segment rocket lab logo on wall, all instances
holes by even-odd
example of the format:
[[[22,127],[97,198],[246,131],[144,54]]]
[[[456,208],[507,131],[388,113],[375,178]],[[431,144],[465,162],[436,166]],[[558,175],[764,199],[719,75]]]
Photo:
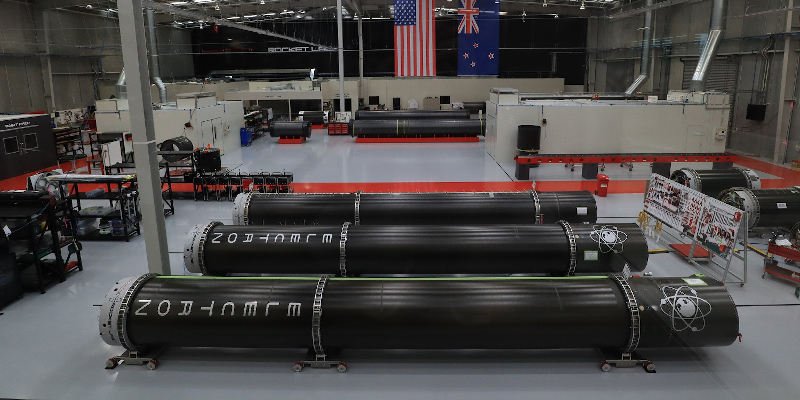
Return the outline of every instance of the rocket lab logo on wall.
[[[590,234],[590,238],[598,244],[600,252],[604,254],[613,253],[621,253],[624,249],[624,244],[627,239],[627,234],[623,231],[619,230],[616,226],[607,226],[594,226],[593,230]]]
[[[664,296],[660,303],[661,311],[671,319],[672,329],[677,332],[686,331],[697,332],[701,331],[705,328],[706,324],[705,318],[711,313],[711,306],[709,302],[699,297],[695,290],[687,286],[676,287],[666,286],[661,288]]]

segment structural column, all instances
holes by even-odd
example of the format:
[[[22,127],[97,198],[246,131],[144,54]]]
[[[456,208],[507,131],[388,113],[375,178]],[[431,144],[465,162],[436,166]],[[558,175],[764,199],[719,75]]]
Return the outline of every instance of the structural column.
[[[789,132],[791,109],[795,100],[786,96],[793,96],[796,77],[796,72],[792,60],[797,58],[796,47],[791,34],[793,28],[794,6],[794,0],[788,0],[786,19],[786,24],[783,38],[784,42],[781,69],[781,77],[778,104],[778,109],[774,149],[773,156],[773,162],[781,164],[786,162],[787,149],[789,142]]]
[[[150,89],[150,80],[148,68],[142,0],[118,0],[118,11],[123,59],[127,78],[127,91],[129,103],[135,163],[138,183],[141,211],[143,219],[142,228],[144,236],[149,272],[170,275],[170,268],[161,192],[161,183],[158,166]]]
[[[359,16],[357,24],[358,36],[358,47],[359,69],[359,93],[360,97],[364,97],[363,95],[364,63],[364,57],[363,34],[363,15],[359,10]]]
[[[338,62],[339,84],[339,100],[340,104],[339,111],[343,112],[346,111],[345,102],[344,77],[344,65],[343,42],[343,32],[342,9],[342,0],[337,0],[337,25],[338,47]]]

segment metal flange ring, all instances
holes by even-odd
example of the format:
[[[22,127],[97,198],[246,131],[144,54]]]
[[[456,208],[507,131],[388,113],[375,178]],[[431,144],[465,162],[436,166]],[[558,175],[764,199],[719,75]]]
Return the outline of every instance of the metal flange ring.
[[[561,220],[557,222],[562,227],[569,242],[570,257],[568,270],[566,276],[573,276],[575,273],[577,265],[577,245],[576,236],[570,224],[565,221]]]
[[[623,353],[633,353],[638,347],[641,335],[641,318],[638,301],[637,300],[634,292],[628,281],[623,275],[617,274],[612,274],[610,276],[620,288],[625,298],[630,317],[629,334],[628,342],[623,350]]]
[[[315,353],[315,357],[317,361],[323,361],[327,358],[322,344],[321,333],[322,301],[325,287],[329,278],[329,275],[321,275],[318,281],[315,290],[312,313],[312,346]]]

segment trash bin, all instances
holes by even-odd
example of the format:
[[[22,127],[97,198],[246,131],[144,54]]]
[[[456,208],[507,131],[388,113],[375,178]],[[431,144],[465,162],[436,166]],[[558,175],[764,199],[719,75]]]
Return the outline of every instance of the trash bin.
[[[605,174],[598,174],[596,178],[597,178],[597,188],[594,194],[600,197],[607,197],[608,193],[608,188],[610,180],[609,176]]]
[[[241,145],[247,147],[245,146],[249,146],[252,143],[253,139],[253,132],[248,128],[243,127],[240,130]]]

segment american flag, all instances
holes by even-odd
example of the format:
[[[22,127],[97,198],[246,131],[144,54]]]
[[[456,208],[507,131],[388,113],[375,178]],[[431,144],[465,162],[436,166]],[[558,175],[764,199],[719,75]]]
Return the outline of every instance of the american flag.
[[[394,0],[394,38],[395,60],[395,76],[401,77],[414,76],[436,76],[436,58],[434,0]]]

